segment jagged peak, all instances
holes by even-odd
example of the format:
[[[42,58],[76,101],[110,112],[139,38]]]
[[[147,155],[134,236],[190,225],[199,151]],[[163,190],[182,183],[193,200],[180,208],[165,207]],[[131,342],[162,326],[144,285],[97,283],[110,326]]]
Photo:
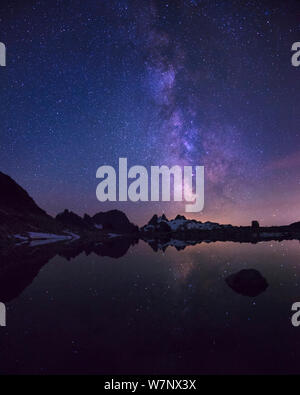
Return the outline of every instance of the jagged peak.
[[[185,216],[181,215],[178,214],[175,218],[175,220],[187,220]]]
[[[168,220],[165,214],[163,213],[161,217],[162,220],[167,221],[168,221]]]
[[[157,214],[154,214],[150,220],[149,219],[148,225],[156,225],[158,220],[158,218]]]

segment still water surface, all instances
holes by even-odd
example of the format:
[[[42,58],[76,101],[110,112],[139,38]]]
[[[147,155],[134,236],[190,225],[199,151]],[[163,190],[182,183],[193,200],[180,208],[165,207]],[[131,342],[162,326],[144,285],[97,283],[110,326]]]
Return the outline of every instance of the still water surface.
[[[291,325],[291,305],[300,299],[300,245],[298,241],[266,242],[255,244],[244,244],[229,242],[203,243],[178,251],[171,246],[165,251],[154,252],[145,242],[141,241],[120,258],[99,256],[92,251],[88,256],[83,252],[71,259],[55,255],[38,270],[36,276],[7,300],[7,326],[0,329],[0,372],[12,374],[157,374],[300,373],[300,327],[296,328]],[[246,296],[236,292],[228,286],[225,280],[229,275],[249,268],[258,270],[268,283],[268,288],[255,297]],[[16,280],[14,274],[6,278],[3,287],[10,292]]]

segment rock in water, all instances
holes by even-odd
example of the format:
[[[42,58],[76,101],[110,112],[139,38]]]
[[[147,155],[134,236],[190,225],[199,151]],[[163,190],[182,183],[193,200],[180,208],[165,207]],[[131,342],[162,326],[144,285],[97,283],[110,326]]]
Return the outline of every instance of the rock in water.
[[[233,289],[236,292],[245,296],[254,297],[260,294],[266,290],[268,286],[266,279],[262,276],[260,272],[254,269],[244,269],[229,276],[225,280],[229,287]]]

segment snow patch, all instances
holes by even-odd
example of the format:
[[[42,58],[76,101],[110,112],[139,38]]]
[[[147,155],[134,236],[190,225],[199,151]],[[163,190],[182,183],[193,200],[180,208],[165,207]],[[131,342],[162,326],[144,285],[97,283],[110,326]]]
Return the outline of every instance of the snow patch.
[[[55,243],[61,240],[59,239],[46,239],[40,240],[42,239],[37,239],[32,241],[28,244],[30,248],[31,247],[39,246],[49,244]]]
[[[28,237],[25,237],[18,234],[15,234],[14,237],[21,240],[28,240]]]
[[[110,238],[122,236],[120,234],[110,233],[108,233],[108,237]]]
[[[72,236],[61,235],[44,233],[32,232],[28,232],[28,236],[29,235],[31,239],[49,239],[64,240],[68,240],[72,239]]]
[[[171,231],[176,232],[176,231],[195,230],[209,230],[220,229],[223,227],[222,226],[217,223],[212,222],[208,221],[204,223],[196,221],[197,220],[190,220],[182,218],[170,220],[166,220],[161,217],[160,216],[157,220],[157,225],[158,225],[164,222],[165,223],[170,227]],[[156,229],[156,225],[148,224],[142,229],[146,232],[150,231],[154,231]],[[230,227],[230,225],[225,225],[224,227]]]

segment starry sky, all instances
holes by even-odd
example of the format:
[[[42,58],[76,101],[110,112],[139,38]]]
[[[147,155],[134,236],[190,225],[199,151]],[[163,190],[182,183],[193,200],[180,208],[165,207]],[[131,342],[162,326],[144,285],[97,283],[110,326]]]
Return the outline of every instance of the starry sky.
[[[53,216],[67,207],[79,214],[96,212],[117,208],[124,210],[133,222],[142,225],[155,213],[171,216],[184,213],[184,203],[164,202],[152,203],[112,202],[100,203],[96,198],[96,169],[103,165],[117,166],[119,157],[127,157],[129,166],[142,165],[148,168],[152,165],[205,165],[205,207],[201,213],[186,215],[203,221],[207,220],[244,225],[257,218],[262,225],[285,224],[300,220],[300,88],[300,69],[291,65],[291,45],[300,39],[300,5],[299,1],[175,0],[94,0],[12,1],[8,0],[0,4],[0,41],[7,46],[7,67],[0,67],[0,170],[12,177],[26,189],[39,205]]]

